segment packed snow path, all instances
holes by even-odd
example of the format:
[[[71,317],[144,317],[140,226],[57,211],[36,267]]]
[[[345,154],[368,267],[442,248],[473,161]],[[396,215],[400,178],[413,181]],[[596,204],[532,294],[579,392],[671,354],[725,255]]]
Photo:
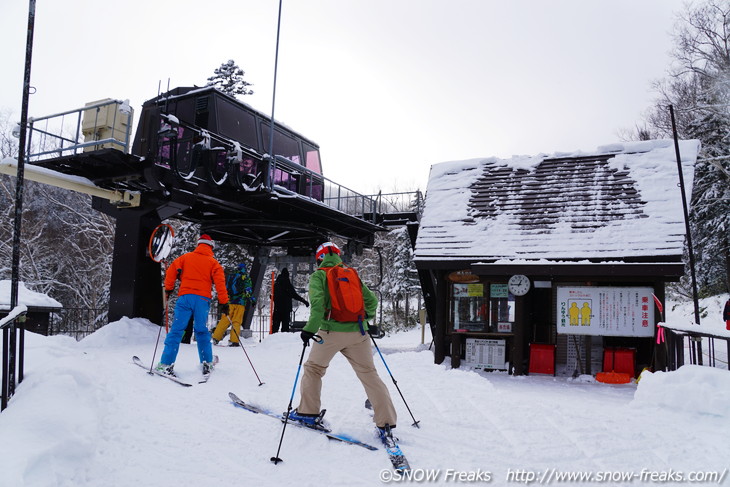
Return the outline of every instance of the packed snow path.
[[[268,460],[276,453],[282,425],[234,407],[228,398],[229,390],[251,403],[282,411],[287,408],[302,347],[298,334],[276,334],[260,342],[249,338],[243,343],[264,385],[260,386],[241,348],[214,347],[221,360],[208,384],[197,384],[200,375],[196,345],[182,345],[175,369],[181,378],[195,383],[189,389],[162,378],[149,375],[130,361],[133,354],[150,361],[159,329],[145,320],[127,319],[110,324],[78,343],[67,337],[44,337],[27,333],[25,378],[0,418],[0,487],[100,487],[212,485],[221,486],[383,486],[391,467],[385,453],[349,446],[303,430],[287,427],[280,455],[285,462],[275,465]],[[488,472],[492,485],[525,484],[527,472],[634,472],[722,472],[727,466],[727,444],[730,433],[730,374],[724,370],[687,366],[674,373],[657,373],[643,377],[639,384],[610,385],[593,382],[590,378],[518,377],[433,364],[433,354],[420,344],[420,330],[391,336],[377,341],[420,427],[411,427],[412,419],[376,352],[375,363],[391,393],[400,417],[396,434],[413,470],[426,469],[438,478],[429,485],[469,483],[447,478],[448,470],[483,476],[470,483],[482,483]],[[345,359],[337,356],[324,377],[323,402],[331,429],[377,445],[363,390]],[[608,485],[650,485],[637,478],[630,482],[612,482]],[[596,485],[592,482],[572,481],[569,485]]]

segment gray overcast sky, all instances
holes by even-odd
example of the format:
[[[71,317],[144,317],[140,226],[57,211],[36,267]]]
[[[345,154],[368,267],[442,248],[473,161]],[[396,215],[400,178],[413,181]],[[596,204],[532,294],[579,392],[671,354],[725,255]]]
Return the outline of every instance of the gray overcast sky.
[[[283,5],[275,118],[320,144],[325,176],[357,191],[425,189],[431,164],[449,160],[587,150],[616,141],[620,130],[634,127],[655,96],[650,90],[651,81],[663,77],[669,63],[670,33],[684,2],[675,0],[284,0]],[[271,108],[278,0],[208,0],[204,2],[159,0],[106,2],[84,0],[38,0],[31,83],[37,90],[30,102],[29,116],[43,116],[104,98],[129,99],[137,116],[142,102],[157,95],[158,87],[201,85],[222,62],[233,58],[243,69],[256,94],[239,98],[269,115]],[[0,81],[0,109],[9,109],[19,120],[29,2],[20,0],[0,0],[0,40],[3,54]]]

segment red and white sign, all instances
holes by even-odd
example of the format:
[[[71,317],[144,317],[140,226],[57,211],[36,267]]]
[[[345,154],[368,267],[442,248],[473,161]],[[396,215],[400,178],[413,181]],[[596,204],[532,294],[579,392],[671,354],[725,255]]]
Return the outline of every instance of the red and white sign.
[[[655,305],[652,296],[653,288],[647,287],[564,287],[557,287],[557,333],[564,334],[612,336],[653,337],[655,327],[654,314]]]

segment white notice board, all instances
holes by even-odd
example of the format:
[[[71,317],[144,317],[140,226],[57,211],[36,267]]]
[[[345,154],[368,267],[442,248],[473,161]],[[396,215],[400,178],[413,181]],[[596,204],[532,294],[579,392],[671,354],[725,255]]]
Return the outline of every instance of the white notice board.
[[[506,369],[505,354],[505,340],[495,340],[466,338],[466,347],[465,362],[474,368],[495,369],[503,370]]]
[[[557,333],[568,334],[605,336],[651,337],[654,333],[654,304],[652,296],[653,289],[649,287],[588,287],[582,286],[568,287],[558,286],[557,291]]]

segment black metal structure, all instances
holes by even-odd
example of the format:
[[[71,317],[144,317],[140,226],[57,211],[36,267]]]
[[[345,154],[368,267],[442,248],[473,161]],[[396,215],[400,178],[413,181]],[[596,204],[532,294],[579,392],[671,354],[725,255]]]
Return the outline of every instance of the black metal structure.
[[[344,238],[356,248],[373,245],[375,232],[388,230],[377,222],[375,200],[330,181],[323,176],[317,144],[243,103],[211,87],[201,88],[176,88],[144,103],[131,152],[99,142],[99,148],[90,143],[87,135],[83,152],[66,146],[54,157],[37,157],[32,164],[66,174],[85,177],[97,187],[120,192],[140,193],[139,204],[135,206],[94,196],[93,207],[116,218],[116,228],[109,319],[115,320],[125,316],[145,317],[159,323],[162,310],[159,295],[161,266],[145,256],[147,242],[152,231],[163,220],[173,217],[197,223],[216,240],[249,246],[255,255],[266,258],[267,253],[259,250],[268,247],[284,247],[291,255],[310,255],[318,244],[334,235]],[[273,127],[274,157],[264,149]],[[85,109],[84,125],[92,110]],[[272,186],[264,185],[267,175]]]
[[[26,42],[24,77],[21,111],[21,125],[19,141],[20,148],[18,159],[14,217],[11,275],[10,312],[18,305],[20,248],[24,182],[25,147],[27,131],[28,107],[29,102],[35,17],[35,0],[29,0],[29,7]],[[14,320],[2,328],[3,337],[0,412],[6,408],[9,398],[14,395],[16,384],[22,382],[24,370],[24,329],[21,320]],[[21,350],[19,354],[15,354],[17,350]]]

